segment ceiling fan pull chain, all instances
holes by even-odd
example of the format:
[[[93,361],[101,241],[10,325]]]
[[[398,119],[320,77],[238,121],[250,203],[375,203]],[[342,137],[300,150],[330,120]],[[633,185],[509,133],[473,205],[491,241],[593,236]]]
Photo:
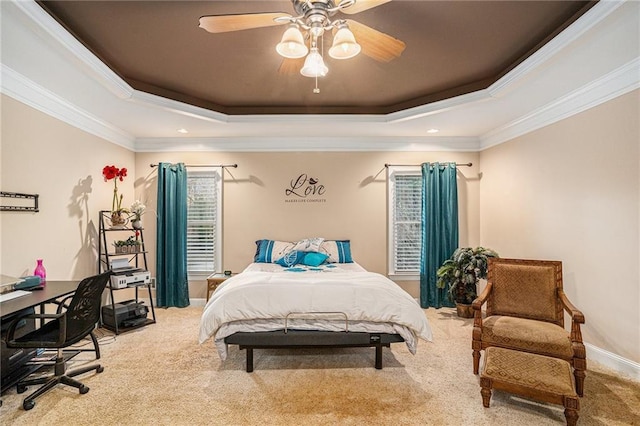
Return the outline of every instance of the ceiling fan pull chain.
[[[313,93],[315,94],[319,94],[320,92],[320,90],[318,86],[318,75],[316,72],[315,81],[315,88],[313,89]],[[321,48],[320,53],[321,51],[321,56],[323,56],[324,50],[324,39],[323,35],[321,35],[320,40]]]

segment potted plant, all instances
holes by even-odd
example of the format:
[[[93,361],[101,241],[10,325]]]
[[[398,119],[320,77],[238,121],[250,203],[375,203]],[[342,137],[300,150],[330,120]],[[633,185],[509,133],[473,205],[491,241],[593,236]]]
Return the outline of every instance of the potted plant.
[[[438,288],[447,288],[449,299],[456,303],[457,312],[459,317],[469,318],[473,317],[473,311],[470,305],[477,296],[477,283],[479,279],[483,279],[487,277],[488,258],[493,257],[499,257],[497,253],[491,249],[480,247],[472,248],[466,247],[456,249],[451,258],[445,261],[437,271],[438,280],[437,285]]]
[[[133,228],[138,230],[142,228],[141,218],[146,209],[146,207],[140,200],[136,200],[131,206],[129,211],[132,215],[132,221],[131,223]]]
[[[118,241],[114,241],[113,244],[115,247],[115,253],[118,254],[126,253],[127,247],[127,242],[124,240],[116,240]]]
[[[111,218],[111,229],[123,229],[126,225],[126,218],[122,215],[129,212],[127,209],[121,207],[123,195],[118,193],[118,189],[117,184],[118,180],[122,182],[127,175],[127,168],[118,168],[112,165],[108,165],[103,168],[103,172],[104,181],[106,182],[113,179],[114,183],[114,187],[112,203]]]

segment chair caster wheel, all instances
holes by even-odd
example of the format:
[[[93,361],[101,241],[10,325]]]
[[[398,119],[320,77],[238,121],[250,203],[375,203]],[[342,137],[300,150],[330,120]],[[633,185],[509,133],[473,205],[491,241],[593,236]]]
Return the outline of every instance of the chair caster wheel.
[[[27,388],[27,386],[23,385],[17,385],[16,388],[16,390],[18,394],[22,394],[22,393],[26,392]]]
[[[23,402],[23,406],[24,410],[31,410],[35,405],[35,401],[31,400],[26,400]]]
[[[104,367],[100,366],[96,369],[97,374],[98,373],[102,373],[104,371]]]
[[[85,386],[81,386],[83,387],[79,388],[79,393],[81,394],[85,394],[89,392],[89,387]]]

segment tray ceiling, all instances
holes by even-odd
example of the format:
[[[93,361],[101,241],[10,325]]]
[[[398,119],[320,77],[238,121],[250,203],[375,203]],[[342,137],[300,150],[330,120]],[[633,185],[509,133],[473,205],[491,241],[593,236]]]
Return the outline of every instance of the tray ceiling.
[[[578,1],[393,1],[347,17],[406,42],[406,48],[400,57],[388,63],[377,62],[362,53],[354,58],[340,61],[324,57],[330,73],[317,81],[321,93],[313,93],[315,81],[298,73],[285,74],[278,72],[282,59],[274,50],[287,26],[279,26],[216,34],[209,33],[198,27],[198,19],[204,15],[280,12],[295,14],[289,1],[46,1],[38,3],[109,67],[135,89],[230,115],[249,114],[387,114],[486,88],[530,55],[592,7],[595,2]],[[326,51],[331,43],[330,34],[324,41]]]

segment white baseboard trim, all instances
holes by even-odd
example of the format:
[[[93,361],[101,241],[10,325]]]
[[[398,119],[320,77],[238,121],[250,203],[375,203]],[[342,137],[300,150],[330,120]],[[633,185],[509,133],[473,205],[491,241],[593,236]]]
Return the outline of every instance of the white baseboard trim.
[[[206,303],[206,299],[204,298],[190,298],[190,305],[193,306],[200,307],[204,307]]]
[[[204,307],[206,303],[206,299],[204,298],[189,298],[190,306],[203,307]],[[149,307],[150,305],[149,300],[150,299],[141,297],[137,300],[144,303],[144,304]],[[154,308],[158,308],[156,305],[156,300],[154,296]],[[160,308],[158,309],[162,309],[164,308]]]
[[[585,343],[587,354],[587,366],[590,361],[594,361],[614,371],[627,378],[640,382],[640,363],[629,360],[618,355],[597,347],[589,343]]]

